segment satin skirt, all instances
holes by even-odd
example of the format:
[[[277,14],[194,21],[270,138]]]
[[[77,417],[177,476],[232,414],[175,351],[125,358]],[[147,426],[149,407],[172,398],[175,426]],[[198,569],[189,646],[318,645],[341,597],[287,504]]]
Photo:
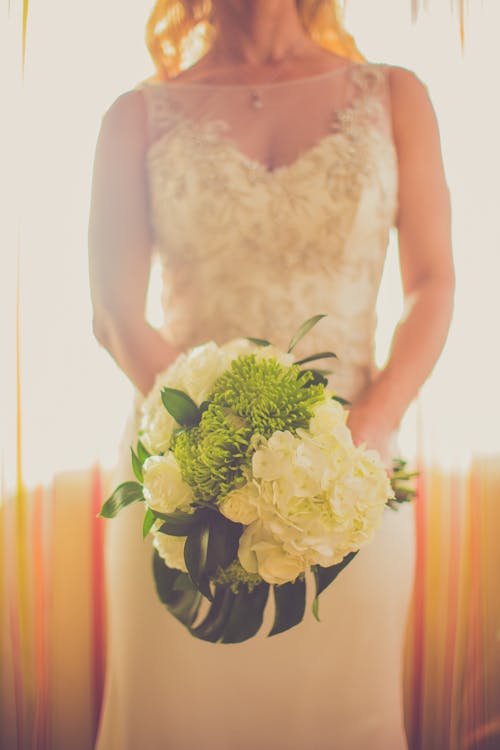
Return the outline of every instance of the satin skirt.
[[[263,629],[253,640],[240,644],[213,644],[196,640],[161,604],[154,589],[151,542],[141,538],[142,506],[131,506],[108,523],[106,549],[108,608],[108,643],[106,685],[96,750],[312,750],[407,750],[403,716],[403,658],[405,631],[414,573],[414,532],[413,509],[409,504],[395,511],[385,509],[383,521],[373,541],[365,546],[320,598],[320,624],[312,616],[310,594],[304,622],[287,633],[267,638],[272,622],[272,607],[268,602]]]

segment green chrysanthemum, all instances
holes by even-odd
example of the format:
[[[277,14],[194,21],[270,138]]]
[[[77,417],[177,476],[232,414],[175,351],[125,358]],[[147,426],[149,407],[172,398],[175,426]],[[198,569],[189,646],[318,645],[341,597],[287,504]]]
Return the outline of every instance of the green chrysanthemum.
[[[255,355],[237,357],[232,363],[231,368],[218,378],[210,398],[213,402],[229,409],[244,420],[251,428],[251,432],[268,438],[277,430],[288,430],[294,434],[298,428],[306,428],[312,416],[312,407],[324,396],[324,386],[312,384],[312,375],[307,372],[302,372],[298,366],[285,367],[274,359],[257,360]]]
[[[231,368],[218,378],[198,425],[181,431],[174,439],[174,454],[180,466],[183,478],[192,488],[196,499],[205,502],[219,502],[244,480],[243,470],[250,463],[252,450],[251,437],[256,434],[269,438],[276,430],[288,430],[294,434],[299,427],[307,427],[311,418],[313,405],[323,397],[324,389],[322,385],[311,384],[312,377],[295,366],[285,367],[274,359],[257,360],[255,355],[237,357],[231,364]]]
[[[198,425],[179,433],[175,439],[174,454],[179,464],[183,479],[192,487],[196,500],[217,502],[238,485],[242,478],[243,467],[248,463],[252,430],[244,421],[233,415],[225,408],[212,402],[204,412]]]

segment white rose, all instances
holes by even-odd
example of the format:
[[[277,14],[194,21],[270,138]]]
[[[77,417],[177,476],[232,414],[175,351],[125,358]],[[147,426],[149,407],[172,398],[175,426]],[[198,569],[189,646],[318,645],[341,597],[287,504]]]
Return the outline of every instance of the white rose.
[[[187,509],[193,497],[192,489],[182,478],[181,472],[175,456],[170,452],[163,456],[151,456],[144,462],[143,471],[144,495],[146,502],[152,509],[162,513],[170,513],[180,508]]]
[[[248,355],[256,352],[258,347],[247,339],[239,338],[230,341],[220,347],[222,352],[224,352],[229,362],[241,355]]]
[[[183,374],[187,358],[185,354],[180,354],[173,363],[164,371],[158,374],[153,387],[145,399],[141,407],[140,436],[141,441],[149,452],[153,454],[164,453],[169,449],[173,431],[176,426],[176,422],[165,408],[161,399],[161,391],[165,386],[177,388],[181,387]]]
[[[294,581],[300,573],[304,572],[307,566],[302,557],[292,555],[286,552],[283,547],[265,528],[263,524],[256,522],[245,529],[239,543],[238,558],[243,568],[249,573],[258,573],[268,584],[281,584]]]
[[[227,358],[223,351],[213,342],[208,342],[193,349],[188,353],[186,365],[183,375],[183,383],[179,387],[187,392],[192,399],[199,405],[206,399],[212,389],[215,382],[227,368]]]
[[[249,525],[258,518],[257,503],[258,505],[259,495],[257,487],[253,483],[249,483],[239,488],[235,489],[227,495],[219,506],[220,512],[231,521],[245,525]]]
[[[187,568],[185,564],[184,553],[185,542],[187,537],[182,537],[169,535],[158,532],[153,532],[154,539],[153,544],[157,551],[168,567],[182,571],[187,573]]]
[[[156,379],[154,388],[156,391],[160,391],[162,387],[167,386],[176,388],[180,388],[183,381],[188,359],[188,355],[184,352],[177,356],[177,357],[171,365],[163,372],[158,375]]]
[[[287,367],[292,365],[294,362],[294,355],[283,351],[272,345],[267,346],[259,346],[255,353],[257,360],[275,359],[282,365]]]
[[[220,348],[228,355],[231,360],[241,355],[246,355],[255,354],[257,361],[268,359],[275,359],[281,364],[285,366],[289,366],[293,364],[294,360],[294,355],[283,351],[272,345],[263,346],[255,344],[247,339],[239,338],[231,341]]]
[[[176,423],[172,416],[168,413],[160,399],[155,409],[150,409],[143,414],[140,425],[140,440],[148,451],[153,454],[165,453],[169,449],[174,428],[176,427]]]

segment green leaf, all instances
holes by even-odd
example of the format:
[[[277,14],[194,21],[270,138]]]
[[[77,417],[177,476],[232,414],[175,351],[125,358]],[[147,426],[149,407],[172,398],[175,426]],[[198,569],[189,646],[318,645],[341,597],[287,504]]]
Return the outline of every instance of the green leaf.
[[[178,576],[173,586],[173,591],[191,591],[195,588],[191,579],[188,574],[184,574]]]
[[[246,586],[241,586],[238,594],[235,598],[226,622],[221,640],[222,643],[239,643],[249,639],[257,633],[262,624],[264,611],[269,592],[269,586],[266,582],[256,586],[250,593]]]
[[[354,551],[345,556],[341,562],[331,566],[325,567],[319,566],[315,566],[315,574],[317,586],[316,595],[321,594],[340,573],[354,558],[358,553],[358,551]]]
[[[192,514],[187,513],[180,511],[176,511],[170,514],[165,514],[154,511],[155,517],[164,521],[159,530],[162,533],[174,536],[186,536],[198,526],[206,522],[207,514],[203,509]]]
[[[328,567],[314,566],[312,568],[316,583],[316,595],[313,603],[312,610],[315,617],[319,622],[319,596],[335,579],[340,573],[354,558],[358,553],[358,551],[354,551],[345,556],[340,563]]]
[[[330,358],[337,358],[336,354],[332,352],[323,352],[311,355],[295,362],[295,364],[300,365],[321,359]]]
[[[334,395],[331,398],[339,403],[344,406],[348,406],[351,405],[351,402],[339,396]]]
[[[326,317],[323,313],[312,317],[302,324],[291,340],[287,351],[290,353],[299,341],[323,318]]]
[[[148,535],[150,531],[156,520],[156,518],[152,510],[148,508],[144,517],[142,531],[144,540]]]
[[[208,548],[210,529],[209,522],[206,520],[193,528],[187,536],[184,552],[185,563],[190,576],[194,584],[203,595],[211,601],[213,598],[210,589],[207,571]]]
[[[142,466],[146,460],[146,459],[150,457],[151,455],[144,446],[140,439],[137,443],[137,455],[141,465],[142,468]]]
[[[408,462],[401,458],[393,459],[392,471],[390,476],[391,484],[395,497],[388,500],[386,505],[393,510],[397,510],[403,503],[407,503],[413,501],[416,495],[416,488],[414,478],[420,473],[416,471],[410,471],[406,468]]]
[[[134,474],[138,481],[143,485],[143,476],[142,465],[138,457],[134,452],[133,448],[130,448],[131,452],[132,462],[132,466]]]
[[[163,404],[171,416],[182,426],[193,426],[199,423],[201,416],[201,411],[192,399],[184,392],[177,389],[164,387],[161,392],[161,396]]]
[[[295,626],[301,622],[303,618],[305,610],[305,606],[306,584],[304,578],[297,578],[295,582],[288,583],[274,586],[275,612],[275,618],[273,626],[268,636],[272,636],[285,631]]]
[[[313,373],[314,375],[325,376],[332,374],[332,370],[328,369],[316,368],[311,368],[309,371]]]
[[[234,561],[237,556],[239,541],[243,528],[241,524],[233,523],[219,513],[217,514],[211,514],[209,520],[210,530],[207,557],[207,572],[210,576],[216,573],[218,567],[225,568]]]
[[[246,337],[248,341],[252,342],[258,346],[266,347],[271,345],[271,342],[268,341],[264,339],[250,337]]]
[[[119,485],[103,505],[98,515],[105,518],[112,518],[116,516],[121,509],[135,502],[144,500],[142,492],[142,487],[138,482],[128,481]]]
[[[307,384],[308,387],[314,385],[324,385],[325,387],[328,385],[328,381],[321,370],[307,369],[300,372],[299,377],[308,373],[313,377],[309,380]]]
[[[155,550],[153,558],[153,571],[157,594],[161,601],[168,609],[172,615],[187,627],[191,627],[197,616],[201,601],[201,595],[192,583],[188,575],[179,571],[169,568]],[[182,582],[182,590],[178,588]]]
[[[191,630],[192,635],[200,639],[215,643],[221,638],[236,597],[229,587],[223,586],[217,586],[215,592],[213,601],[204,620],[195,628]]]
[[[315,596],[312,606],[312,612],[315,618],[318,622],[320,622],[319,611],[319,597]]]

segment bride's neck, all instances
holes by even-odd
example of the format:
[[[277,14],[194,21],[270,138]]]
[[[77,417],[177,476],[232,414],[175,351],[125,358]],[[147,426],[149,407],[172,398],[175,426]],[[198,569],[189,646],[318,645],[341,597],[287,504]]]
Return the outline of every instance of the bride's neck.
[[[221,63],[260,65],[279,62],[289,57],[295,57],[310,51],[312,44],[298,17],[295,0],[213,0],[215,15],[216,37],[211,51],[214,59]]]

